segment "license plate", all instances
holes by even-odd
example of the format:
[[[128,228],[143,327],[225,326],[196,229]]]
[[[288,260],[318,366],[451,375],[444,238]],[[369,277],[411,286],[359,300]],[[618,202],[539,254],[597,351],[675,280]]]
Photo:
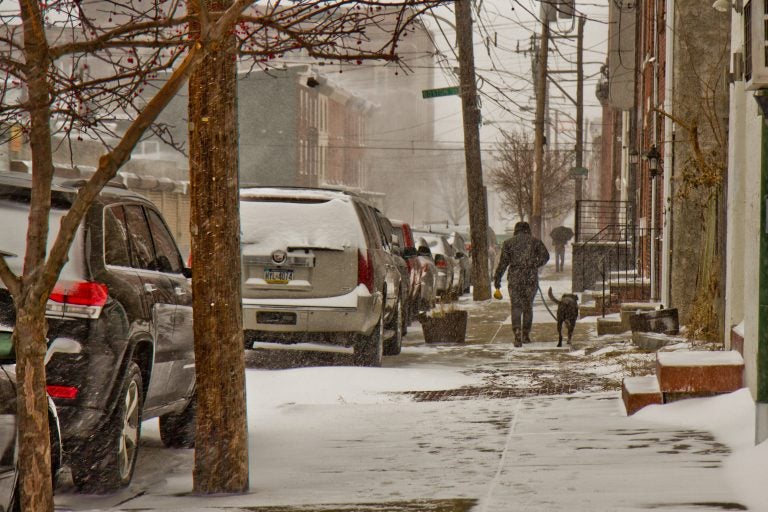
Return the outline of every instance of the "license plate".
[[[257,312],[257,323],[263,324],[280,325],[296,325],[297,321],[296,313],[276,312]]]
[[[265,281],[270,284],[286,284],[293,279],[293,269],[265,269]]]

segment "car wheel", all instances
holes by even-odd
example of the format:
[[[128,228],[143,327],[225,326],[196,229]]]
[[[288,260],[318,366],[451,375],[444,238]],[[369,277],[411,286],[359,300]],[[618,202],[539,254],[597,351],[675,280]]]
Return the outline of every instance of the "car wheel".
[[[371,334],[367,336],[363,335],[359,337],[354,347],[354,364],[358,366],[380,367],[382,363],[384,328],[383,309],[381,315]]]
[[[396,313],[394,323],[394,335],[385,342],[383,350],[384,355],[392,356],[397,355],[401,352],[402,344],[402,339],[404,332],[403,326],[404,324],[404,314],[402,301],[398,301],[396,308]]]
[[[130,362],[113,416],[104,429],[99,432],[84,446],[71,466],[73,482],[79,491],[91,493],[110,493],[128,485],[134,472],[140,435],[143,400],[143,391],[141,375],[138,364]]]
[[[159,417],[159,427],[161,439],[165,446],[171,448],[194,448],[195,444],[196,396],[196,390],[183,411],[179,413],[171,413],[163,415]]]

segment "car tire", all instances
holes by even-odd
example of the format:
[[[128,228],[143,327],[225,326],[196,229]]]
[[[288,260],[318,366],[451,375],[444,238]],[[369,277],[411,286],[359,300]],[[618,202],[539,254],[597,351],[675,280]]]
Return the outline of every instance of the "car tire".
[[[194,448],[195,444],[196,412],[196,391],[195,391],[183,411],[179,413],[171,413],[163,415],[159,417],[159,428],[161,440],[166,447],[173,448]]]
[[[140,436],[143,401],[142,377],[138,365],[134,362],[130,362],[118,397],[119,402],[106,426],[84,445],[71,465],[73,483],[79,492],[102,494],[113,492],[128,485],[135,469]]]
[[[380,367],[382,363],[383,349],[384,325],[384,312],[382,311],[381,315],[371,334],[367,336],[363,335],[358,338],[354,348],[354,364],[357,366]]]
[[[395,318],[393,322],[394,332],[393,336],[385,342],[383,349],[383,355],[392,356],[400,354],[402,346],[402,339],[404,332],[405,313],[404,315],[402,300],[397,302]]]

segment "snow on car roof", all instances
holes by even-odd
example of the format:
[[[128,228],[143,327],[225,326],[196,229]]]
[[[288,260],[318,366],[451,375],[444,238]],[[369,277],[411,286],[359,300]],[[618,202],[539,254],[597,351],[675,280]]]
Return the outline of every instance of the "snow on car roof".
[[[241,201],[240,206],[243,251],[244,255],[262,254],[278,249],[299,248],[318,248],[340,250],[349,247],[365,247],[365,238],[353,204],[347,195],[333,192],[329,195],[323,191],[313,191],[305,195],[303,191],[298,195],[294,189],[292,194],[280,195],[269,192],[264,195],[264,189],[259,189],[259,193]]]
[[[241,189],[240,194],[241,200],[246,200],[272,198],[321,199],[341,198],[348,201],[352,199],[345,191],[329,189],[313,189],[285,187],[258,187],[256,188],[249,188]]]

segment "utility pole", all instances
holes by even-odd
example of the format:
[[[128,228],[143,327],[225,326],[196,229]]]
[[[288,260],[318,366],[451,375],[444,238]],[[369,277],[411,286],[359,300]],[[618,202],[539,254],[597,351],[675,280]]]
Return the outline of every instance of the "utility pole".
[[[488,218],[483,181],[479,131],[480,112],[477,100],[477,90],[474,65],[471,0],[455,0],[456,31],[459,61],[459,73],[463,123],[466,172],[472,258],[472,272],[473,300],[487,300],[491,298],[491,288],[488,255]]]
[[[544,14],[542,24],[542,30],[536,74],[536,105],[534,151],[535,164],[532,183],[531,228],[533,236],[542,238],[542,207],[543,181],[545,118],[547,82],[547,68],[549,37],[549,24],[548,15]]]
[[[577,79],[576,102],[576,132],[575,155],[575,166],[579,168],[583,167],[583,127],[584,123],[583,114],[583,83],[584,79],[583,72],[583,45],[585,17],[580,15],[578,19],[577,46]],[[582,199],[582,176],[578,175],[575,179],[575,203],[576,213],[578,216],[578,207],[579,203]]]

